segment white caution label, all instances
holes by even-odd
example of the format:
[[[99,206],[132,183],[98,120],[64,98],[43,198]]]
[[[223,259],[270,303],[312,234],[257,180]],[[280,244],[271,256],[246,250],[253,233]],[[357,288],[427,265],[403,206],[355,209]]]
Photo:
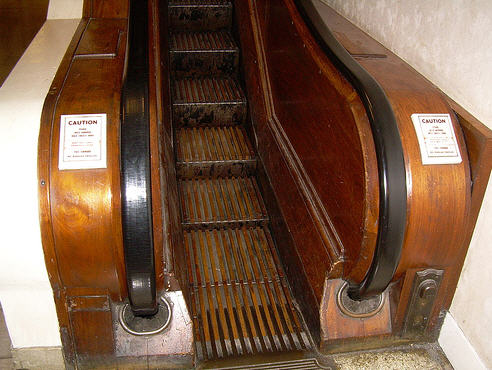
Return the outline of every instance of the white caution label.
[[[106,138],[106,114],[85,114],[81,115],[62,115],[60,123],[59,162],[58,168],[61,170],[74,169],[83,169],[106,168],[107,147]]]
[[[462,162],[462,160],[452,123],[451,118],[449,114],[412,114],[411,118],[418,138],[421,154],[422,162],[424,165],[433,164],[457,164]]]

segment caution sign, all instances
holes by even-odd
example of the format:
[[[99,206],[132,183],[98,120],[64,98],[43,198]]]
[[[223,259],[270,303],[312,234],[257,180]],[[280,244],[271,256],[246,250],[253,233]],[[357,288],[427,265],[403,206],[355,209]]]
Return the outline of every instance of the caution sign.
[[[411,118],[418,138],[421,154],[422,162],[424,165],[433,164],[457,164],[462,162],[462,160],[452,123],[451,118],[449,114],[412,114]]]
[[[106,114],[84,114],[82,115],[62,115],[60,123],[59,162],[58,168],[61,170],[80,169],[106,168],[107,145],[106,140]]]

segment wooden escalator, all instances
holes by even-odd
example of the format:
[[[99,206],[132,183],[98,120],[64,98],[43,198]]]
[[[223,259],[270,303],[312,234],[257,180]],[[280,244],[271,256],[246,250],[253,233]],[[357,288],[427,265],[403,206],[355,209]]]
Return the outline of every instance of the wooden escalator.
[[[239,48],[231,33],[232,19],[232,4],[228,1],[182,1],[174,0],[169,5],[170,31],[169,29],[173,120],[176,162],[184,239],[187,261],[197,358],[202,361],[240,355],[297,350],[302,351],[310,348],[309,340],[293,301],[268,225],[269,219],[255,175],[257,164],[257,156],[246,131],[247,101],[239,80]]]
[[[46,266],[54,294],[66,368],[305,368],[336,367],[334,354],[394,346],[436,342],[444,312],[449,308],[489,177],[492,134],[439,92],[404,62],[317,0],[85,0],[83,17],[46,98],[39,135],[38,170],[41,230]],[[105,153],[105,164],[60,167],[66,116],[101,116],[101,153]],[[461,163],[424,164],[413,115],[444,116],[461,155]]]

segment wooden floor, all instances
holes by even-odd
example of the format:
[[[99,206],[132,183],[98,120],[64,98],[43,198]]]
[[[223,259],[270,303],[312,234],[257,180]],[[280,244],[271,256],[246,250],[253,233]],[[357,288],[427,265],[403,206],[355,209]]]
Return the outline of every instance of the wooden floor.
[[[36,34],[39,30],[46,19],[49,0],[0,0],[0,86],[1,86]]]

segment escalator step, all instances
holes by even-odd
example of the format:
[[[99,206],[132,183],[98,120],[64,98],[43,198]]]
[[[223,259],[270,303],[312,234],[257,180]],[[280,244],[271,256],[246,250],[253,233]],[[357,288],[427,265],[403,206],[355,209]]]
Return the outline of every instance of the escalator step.
[[[232,19],[232,2],[224,0],[171,0],[169,3],[169,22],[173,30],[201,31],[205,30],[210,31],[224,29],[231,29]]]
[[[231,78],[203,78],[199,79],[179,79],[173,82],[173,120],[175,127],[205,125],[209,126],[226,125],[236,125],[241,124],[245,121],[247,107],[244,95],[237,81]]]
[[[177,169],[178,177],[182,178],[205,177],[217,177],[246,176],[254,174],[256,167],[256,160],[253,149],[242,126],[226,126],[222,127],[215,127],[183,128],[176,131],[177,146]]]
[[[219,285],[224,284],[250,284],[279,282],[284,276],[282,272],[277,269],[277,263],[272,253],[274,248],[268,229],[259,227],[249,228],[234,228],[203,230],[189,230],[185,232],[185,242],[188,253],[195,266],[200,266],[198,270],[192,272],[192,284],[193,288]]]
[[[190,230],[185,233],[186,252],[189,257],[189,269],[192,292],[192,313],[196,331],[196,343],[197,355],[200,360],[207,359],[222,358],[235,355],[309,349],[309,342],[295,310],[283,274],[277,269],[278,263],[272,239],[267,228],[244,228],[217,230]]]
[[[267,224],[266,210],[256,182],[254,178],[242,178],[211,178],[184,180],[179,180],[180,194],[182,207],[183,225],[186,229],[197,228],[232,227],[245,225],[252,226]]]
[[[177,176],[182,218],[182,228],[187,266],[195,349],[198,361],[232,360],[242,355],[263,355],[265,360],[273,352],[303,352],[311,350],[310,343],[295,306],[268,227],[268,216],[256,179],[257,160],[253,146],[244,127],[247,116],[247,101],[238,79],[239,49],[231,33],[233,17],[232,2],[227,0],[169,0],[169,17],[170,71],[172,95],[172,120],[174,132]],[[287,364],[304,367],[304,363],[286,361]]]
[[[239,58],[239,50],[230,32],[228,31],[213,31],[211,32],[182,32],[172,33],[170,39],[170,55],[171,67],[174,72],[175,77],[194,77],[215,75],[216,76],[230,76],[237,73]]]

